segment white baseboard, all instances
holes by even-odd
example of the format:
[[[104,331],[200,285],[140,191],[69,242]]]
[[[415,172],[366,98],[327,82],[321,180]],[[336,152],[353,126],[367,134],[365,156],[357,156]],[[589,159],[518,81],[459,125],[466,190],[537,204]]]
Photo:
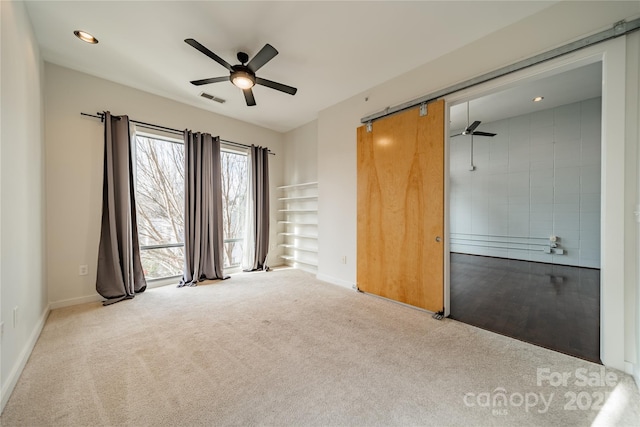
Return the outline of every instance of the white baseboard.
[[[49,303],[49,309],[51,310],[65,307],[70,306],[92,302],[98,302],[104,300],[100,295],[96,294],[87,296],[52,302]]]
[[[353,290],[355,290],[355,283],[350,282],[348,281],[323,274],[318,273],[316,276],[317,279],[326,282],[343,287]]]
[[[15,364],[11,370],[5,382],[2,386],[1,392],[0,413],[1,414],[12,393],[29,358],[41,333],[47,318],[51,309],[50,306],[47,306],[33,330],[19,356]]]

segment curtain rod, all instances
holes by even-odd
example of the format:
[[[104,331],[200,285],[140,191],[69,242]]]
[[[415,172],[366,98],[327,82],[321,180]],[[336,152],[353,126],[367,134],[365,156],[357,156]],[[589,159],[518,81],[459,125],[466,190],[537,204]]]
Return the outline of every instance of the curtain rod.
[[[150,129],[166,131],[167,132],[182,135],[184,131],[177,129],[154,124],[144,122],[130,119],[129,121],[140,126],[141,127],[145,127]],[[252,146],[228,140],[220,139],[222,143],[233,145],[245,148],[249,148]],[[104,121],[104,113],[88,114],[89,113],[80,112],[81,115],[95,118],[99,118],[101,122]],[[268,149],[268,153],[271,155],[276,155],[272,151]]]

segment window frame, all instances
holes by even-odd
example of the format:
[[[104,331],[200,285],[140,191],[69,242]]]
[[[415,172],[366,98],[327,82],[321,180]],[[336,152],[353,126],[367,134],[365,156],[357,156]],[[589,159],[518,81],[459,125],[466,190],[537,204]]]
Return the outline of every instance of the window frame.
[[[140,131],[133,125],[131,132],[131,142],[134,162],[132,160],[134,187],[137,193],[138,178],[137,167],[137,160],[138,156],[137,147],[137,136],[184,146],[184,140],[169,136],[164,133],[159,131],[155,132]],[[167,284],[174,283],[176,279],[182,278],[182,273],[176,275],[153,278],[145,278],[149,287],[163,286]],[[153,245],[139,245],[139,251],[184,247],[184,241],[177,242]],[[136,214],[138,214],[137,210],[138,203],[136,203]]]
[[[248,163],[249,153],[249,148],[241,148],[227,144],[221,141],[221,152],[226,152],[238,155],[242,155],[246,157]],[[226,273],[237,273],[242,271],[242,263],[238,264],[240,265],[230,266],[224,268]],[[243,242],[246,237],[246,229],[245,234],[242,238],[234,238],[228,239],[223,237],[223,245],[227,243],[239,242]],[[247,174],[246,178],[248,181],[248,175],[249,171],[247,167]],[[244,247],[243,252],[244,254]]]

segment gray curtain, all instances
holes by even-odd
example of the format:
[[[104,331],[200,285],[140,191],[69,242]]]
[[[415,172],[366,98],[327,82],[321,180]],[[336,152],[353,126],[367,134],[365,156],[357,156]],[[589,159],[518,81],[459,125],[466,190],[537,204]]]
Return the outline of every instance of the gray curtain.
[[[213,138],[210,134],[184,131],[185,157],[185,262],[182,280],[178,286],[195,286],[200,280],[226,279],[223,272],[223,236],[220,147],[220,141],[218,137]]]
[[[104,138],[105,143],[104,154],[103,202],[101,232],[98,259],[96,289],[99,294],[108,299],[102,303],[106,305],[134,297],[136,293],[143,292],[147,287],[141,263],[139,247],[136,215],[135,194],[132,166],[132,156],[128,116],[113,116],[108,112],[104,112],[105,125]]]
[[[251,215],[248,216],[253,223],[247,225],[247,233],[253,233],[253,239],[248,239],[255,241],[255,250],[253,251],[253,259],[249,259],[248,265],[243,266],[246,271],[250,271],[262,269],[267,269],[266,260],[269,248],[269,174],[268,161],[269,149],[252,145],[249,152],[249,200],[248,209],[252,210]],[[252,248],[245,248],[245,251],[254,249]]]

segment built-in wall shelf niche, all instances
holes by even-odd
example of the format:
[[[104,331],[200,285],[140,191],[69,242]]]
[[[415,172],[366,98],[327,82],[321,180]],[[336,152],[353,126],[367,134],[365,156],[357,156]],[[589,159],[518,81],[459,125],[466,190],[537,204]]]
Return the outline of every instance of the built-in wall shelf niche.
[[[293,184],[278,187],[279,194],[278,201],[279,205],[278,238],[278,244],[282,251],[281,257],[286,265],[315,273],[317,272],[318,256],[318,186],[316,181],[298,184]]]

